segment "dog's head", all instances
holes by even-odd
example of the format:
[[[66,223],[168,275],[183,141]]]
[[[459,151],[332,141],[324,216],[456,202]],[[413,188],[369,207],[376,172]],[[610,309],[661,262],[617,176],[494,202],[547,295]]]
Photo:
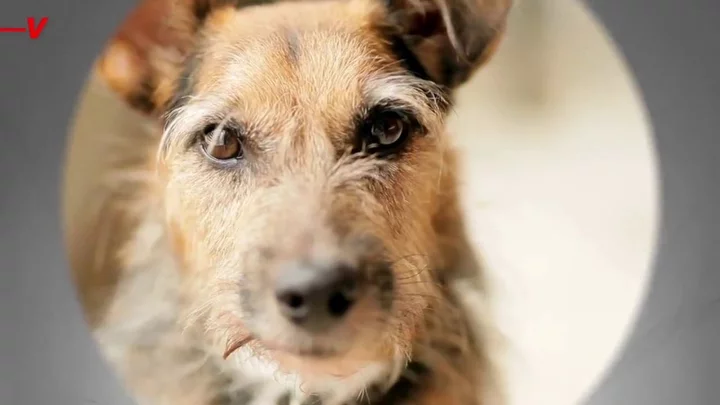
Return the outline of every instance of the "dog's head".
[[[259,1],[149,0],[140,7],[102,59],[99,67],[111,86],[135,107],[159,118],[166,128],[157,150],[168,223],[190,287],[192,320],[202,319],[210,334],[228,346],[229,353],[245,342],[291,369],[320,364],[333,364],[322,372],[349,374],[368,362],[386,362],[408,353],[425,311],[437,296],[438,238],[434,216],[444,209],[441,203],[446,145],[443,128],[453,91],[492,55],[503,30],[510,0],[337,0],[266,2]]]

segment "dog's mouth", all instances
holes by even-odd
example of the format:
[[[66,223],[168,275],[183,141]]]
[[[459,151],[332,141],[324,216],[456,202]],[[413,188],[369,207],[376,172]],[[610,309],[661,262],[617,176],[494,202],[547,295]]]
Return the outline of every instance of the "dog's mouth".
[[[340,351],[336,349],[318,346],[283,345],[259,339],[250,335],[246,335],[229,343],[223,355],[226,360],[243,347],[249,347],[253,356],[259,355],[268,358],[282,370],[304,376],[303,377],[306,382],[319,381],[326,377],[344,379],[356,374],[364,369],[369,365],[387,361],[389,357],[381,353],[370,353],[365,346],[356,346],[347,350]]]
[[[260,339],[249,333],[239,338],[229,341],[223,354],[225,360],[237,351],[246,346],[251,345],[255,348],[259,348],[265,351],[273,353],[279,353],[296,357],[300,357],[319,360],[325,360],[342,355],[338,351],[318,346],[307,347],[289,346],[279,344],[275,342]]]

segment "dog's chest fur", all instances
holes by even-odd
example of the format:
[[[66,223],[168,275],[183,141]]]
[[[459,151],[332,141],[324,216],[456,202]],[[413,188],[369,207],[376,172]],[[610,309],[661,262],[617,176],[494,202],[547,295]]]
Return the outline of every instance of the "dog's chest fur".
[[[206,346],[195,330],[183,330],[178,321],[181,311],[180,280],[177,261],[171,250],[165,229],[158,216],[149,211],[124,251],[126,262],[123,276],[104,321],[93,332],[109,362],[119,370],[121,377],[132,390],[140,405],[201,405],[331,405],[366,403],[366,389],[378,382],[386,383],[396,380],[405,361],[398,358],[394,368],[384,364],[372,364],[351,377],[325,380],[313,389],[322,391],[322,398],[310,394],[298,376],[282,373],[268,360],[258,357],[248,349],[242,348],[226,360]]]

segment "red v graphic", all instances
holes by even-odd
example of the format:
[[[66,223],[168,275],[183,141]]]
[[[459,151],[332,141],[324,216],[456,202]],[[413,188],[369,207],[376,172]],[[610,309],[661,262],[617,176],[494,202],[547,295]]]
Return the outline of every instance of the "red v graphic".
[[[48,17],[42,17],[38,25],[36,27],[34,17],[27,17],[27,28],[31,39],[37,39],[40,35],[44,29],[48,21]]]

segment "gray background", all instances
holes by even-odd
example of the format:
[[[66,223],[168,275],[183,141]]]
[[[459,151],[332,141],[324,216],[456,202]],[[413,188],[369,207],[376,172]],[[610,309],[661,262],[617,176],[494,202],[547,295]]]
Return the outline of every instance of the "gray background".
[[[720,196],[715,186],[720,175],[720,154],[717,147],[720,124],[720,24],[720,3],[716,0],[600,0],[589,1],[621,47],[644,94],[655,129],[663,191],[662,231],[651,290],[638,323],[623,353],[588,401],[587,405],[720,405],[720,273],[717,269],[720,258],[720,213]],[[131,403],[108,368],[102,362],[85,327],[70,283],[62,245],[58,203],[65,136],[77,97],[91,63],[104,42],[133,6],[133,0],[26,0],[0,6],[0,26],[23,25],[27,16],[51,18],[40,39],[32,42],[25,34],[0,34],[0,140],[0,268],[3,274],[0,284],[0,405],[68,405],[89,404],[118,405]]]

